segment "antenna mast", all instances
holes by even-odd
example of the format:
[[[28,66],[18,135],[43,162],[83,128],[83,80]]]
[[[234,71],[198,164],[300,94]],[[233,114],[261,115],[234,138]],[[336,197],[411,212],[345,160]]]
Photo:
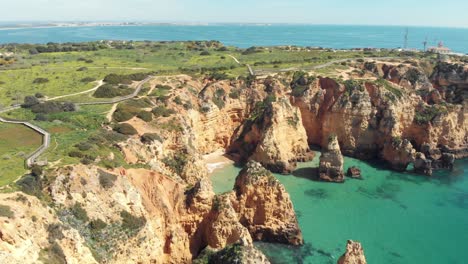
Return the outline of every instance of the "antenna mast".
[[[409,31],[407,27],[405,32],[404,39],[404,49],[407,49],[408,47],[408,39]]]
[[[426,36],[424,43],[423,41],[424,49],[424,53],[426,50],[428,42],[428,38]]]

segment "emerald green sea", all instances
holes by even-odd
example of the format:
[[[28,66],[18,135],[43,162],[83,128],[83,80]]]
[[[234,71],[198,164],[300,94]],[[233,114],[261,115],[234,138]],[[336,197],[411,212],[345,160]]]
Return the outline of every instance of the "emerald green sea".
[[[282,245],[263,243],[256,244],[269,257],[272,263],[335,263],[344,250],[348,239],[362,242],[368,263],[375,264],[397,263],[430,264],[467,263],[468,255],[468,160],[457,161],[453,171],[440,171],[430,178],[413,174],[392,172],[375,163],[368,163],[345,157],[345,168],[354,165],[362,170],[363,180],[355,180],[349,179],[343,184],[327,183],[310,180],[308,176],[311,172],[310,168],[318,166],[318,155],[314,161],[300,164],[293,175],[275,175],[285,186],[292,199],[304,237],[305,245],[299,248]],[[212,178],[215,191],[219,193],[231,190],[240,168],[230,165],[214,172]]]

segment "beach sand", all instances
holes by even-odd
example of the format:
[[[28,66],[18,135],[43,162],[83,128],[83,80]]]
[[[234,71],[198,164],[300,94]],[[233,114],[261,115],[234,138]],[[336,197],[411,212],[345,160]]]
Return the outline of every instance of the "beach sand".
[[[228,157],[223,149],[221,149],[209,154],[208,154],[203,157],[207,165],[208,173],[211,174],[215,171],[224,168],[225,166],[234,164],[234,161]]]

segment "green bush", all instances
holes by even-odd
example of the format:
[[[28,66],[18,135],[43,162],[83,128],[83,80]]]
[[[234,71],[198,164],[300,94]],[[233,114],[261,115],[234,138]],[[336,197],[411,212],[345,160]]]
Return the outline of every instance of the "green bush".
[[[135,135],[139,133],[137,131],[132,125],[125,123],[121,124],[118,124],[113,127],[114,131],[115,131],[124,135]]]
[[[176,153],[172,158],[167,157],[162,160],[164,164],[172,169],[176,174],[181,175],[182,175],[184,169],[187,163],[187,154],[182,152],[178,152],[180,153]]]
[[[42,103],[38,104],[32,106],[31,109],[32,112],[38,114],[36,113],[48,114],[66,112],[72,112],[77,110],[76,105],[72,103],[66,102],[64,103],[52,101]]]
[[[86,77],[80,80],[80,81],[84,83],[89,83],[95,81],[96,81],[96,79],[92,77]]]
[[[43,196],[42,195],[42,182],[40,178],[32,175],[26,175],[16,182],[16,184],[20,189],[23,192],[27,194],[32,195],[39,197]]]
[[[206,51],[202,51],[200,54],[200,56],[208,56],[212,54],[210,52],[205,50]]]
[[[155,141],[163,142],[163,140],[158,134],[152,133],[146,133],[141,136],[141,141],[144,143],[153,143],[151,142]]]
[[[43,84],[49,82],[49,79],[45,78],[36,78],[35,80],[34,78],[33,84]]]
[[[13,211],[12,211],[10,206],[2,205],[0,205],[0,217],[13,218],[14,216],[14,215]]]
[[[225,102],[220,98],[216,97],[212,99],[213,103],[220,109],[224,108],[225,104]]]
[[[157,117],[164,116],[162,117],[167,117],[171,116],[171,115],[176,113],[173,109],[169,109],[164,106],[158,106],[152,109],[152,113]]]
[[[89,226],[92,231],[99,231],[107,227],[107,223],[103,221],[100,219],[95,219],[89,222]]]
[[[138,113],[137,116],[139,118],[146,122],[148,122],[152,121],[152,113],[150,112],[144,111],[142,111]]]
[[[97,98],[112,98],[116,97],[129,95],[133,93],[135,91],[127,86],[118,86],[110,84],[105,84],[101,86],[94,92],[93,96]]]
[[[24,108],[29,108],[40,103],[39,99],[37,97],[33,96],[27,96],[24,98],[24,102],[21,106]]]
[[[417,109],[414,119],[415,122],[420,125],[429,124],[435,118],[439,115],[447,112],[448,111],[444,108],[434,105],[430,106],[425,106],[420,109]]]
[[[69,152],[68,155],[69,157],[78,158],[82,158],[86,155],[85,154],[79,151],[73,150]]]
[[[146,219],[142,216],[143,217],[136,217],[126,211],[121,211],[120,215],[122,219],[122,228],[126,229],[130,231],[137,231],[144,227],[146,223]]]
[[[229,97],[232,99],[238,99],[240,96],[240,91],[236,89],[235,91],[234,89],[229,93]]]
[[[81,151],[85,151],[89,150],[94,146],[88,142],[81,142],[75,145],[75,147],[76,147]]]
[[[99,176],[99,182],[100,184],[103,188],[108,189],[114,186],[116,179],[117,181],[117,176],[113,174],[111,174],[102,170],[98,170]]]
[[[72,214],[78,219],[84,222],[90,221],[89,220],[89,218],[85,209],[84,210],[80,203],[76,202],[71,209]]]

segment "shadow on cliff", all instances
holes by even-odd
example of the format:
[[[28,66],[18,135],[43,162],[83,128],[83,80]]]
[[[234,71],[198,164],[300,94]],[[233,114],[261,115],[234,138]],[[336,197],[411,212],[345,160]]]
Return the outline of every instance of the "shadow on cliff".
[[[302,178],[314,181],[320,181],[319,175],[318,168],[300,168],[298,169],[291,174],[294,176],[300,178]]]

